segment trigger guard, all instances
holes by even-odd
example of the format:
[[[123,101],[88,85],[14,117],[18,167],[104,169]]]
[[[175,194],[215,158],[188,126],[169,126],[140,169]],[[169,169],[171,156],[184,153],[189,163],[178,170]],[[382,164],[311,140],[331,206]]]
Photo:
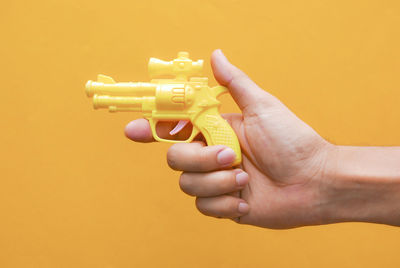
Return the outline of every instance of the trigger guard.
[[[191,133],[190,137],[186,140],[174,140],[164,139],[158,136],[156,130],[156,124],[157,124],[159,120],[155,120],[152,118],[148,118],[150,126],[152,133],[154,139],[159,142],[178,143],[187,143],[192,142],[195,137],[200,133],[199,129],[195,126],[193,125],[192,133]]]

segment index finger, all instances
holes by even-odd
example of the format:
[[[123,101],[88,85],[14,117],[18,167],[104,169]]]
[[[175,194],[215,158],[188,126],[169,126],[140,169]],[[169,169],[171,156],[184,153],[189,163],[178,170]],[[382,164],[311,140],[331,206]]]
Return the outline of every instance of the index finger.
[[[148,142],[153,142],[155,141],[152,134],[149,122],[145,119],[141,118],[143,119],[140,119],[134,120],[127,124],[125,128],[125,133],[126,137],[134,141],[139,142],[147,143]]]
[[[127,124],[125,128],[125,136],[134,141],[139,142],[146,143],[155,141],[148,120],[142,118],[140,119],[134,120]],[[170,140],[186,140],[192,132],[191,126],[189,125],[183,128],[180,132],[175,135],[169,134],[171,130],[176,126],[176,122],[168,121],[162,121],[157,124],[156,130],[159,137]]]

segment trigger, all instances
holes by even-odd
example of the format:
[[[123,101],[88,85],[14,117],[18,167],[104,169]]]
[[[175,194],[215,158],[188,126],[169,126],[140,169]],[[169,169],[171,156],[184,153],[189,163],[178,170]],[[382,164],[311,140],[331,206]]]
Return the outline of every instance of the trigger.
[[[189,122],[188,120],[180,120],[176,126],[175,125],[174,129],[169,132],[170,135],[174,135],[180,132]]]

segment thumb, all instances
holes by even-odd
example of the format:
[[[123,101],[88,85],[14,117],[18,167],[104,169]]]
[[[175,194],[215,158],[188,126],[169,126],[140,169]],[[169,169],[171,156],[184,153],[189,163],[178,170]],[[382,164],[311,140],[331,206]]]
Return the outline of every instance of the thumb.
[[[219,48],[212,53],[211,60],[211,64],[214,75],[218,83],[228,88],[233,98],[243,112],[254,112],[258,107],[268,105],[276,102],[277,99],[262,89],[248,77],[245,73],[235,66],[230,63]]]

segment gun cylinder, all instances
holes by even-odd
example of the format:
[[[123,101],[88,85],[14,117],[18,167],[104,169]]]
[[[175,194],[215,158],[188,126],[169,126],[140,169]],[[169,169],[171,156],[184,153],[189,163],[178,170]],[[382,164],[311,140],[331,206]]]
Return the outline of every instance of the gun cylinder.
[[[143,98],[139,97],[117,96],[98,95],[96,94],[93,98],[93,105],[95,109],[102,108],[107,108],[111,111],[142,111],[142,108]]]
[[[154,96],[156,90],[157,84],[149,83],[138,82],[116,83],[106,83],[94,81],[89,80],[86,84],[86,93],[89,98],[96,94],[109,95],[119,95],[150,96]]]

